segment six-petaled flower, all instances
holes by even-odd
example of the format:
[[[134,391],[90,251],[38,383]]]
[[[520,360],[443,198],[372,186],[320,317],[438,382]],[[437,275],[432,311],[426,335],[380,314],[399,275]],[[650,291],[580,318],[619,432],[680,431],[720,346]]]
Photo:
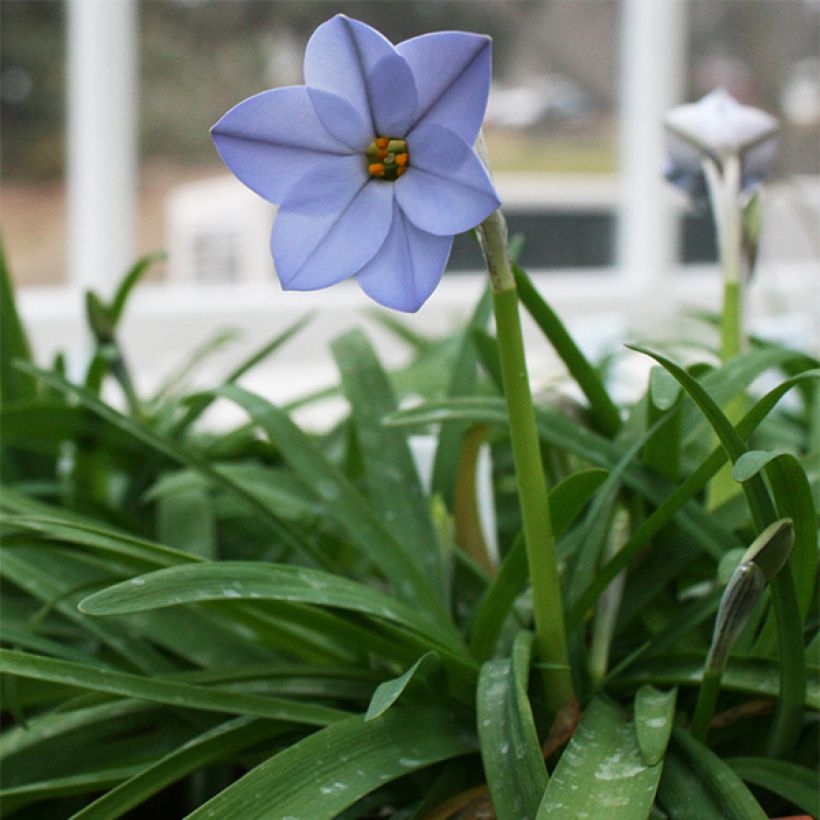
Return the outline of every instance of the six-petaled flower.
[[[305,85],[277,88],[255,95],[232,108],[213,126],[212,135],[223,160],[239,179],[258,194],[279,206],[271,236],[271,249],[279,279],[285,289],[310,290],[325,287],[354,276],[364,291],[381,305],[415,312],[434,290],[447,263],[454,235],[475,227],[500,205],[487,171],[473,149],[485,112],[490,80],[490,38],[462,32],[439,32],[419,36],[394,46],[373,28],[339,14],[319,27],[308,42],[304,63]]]

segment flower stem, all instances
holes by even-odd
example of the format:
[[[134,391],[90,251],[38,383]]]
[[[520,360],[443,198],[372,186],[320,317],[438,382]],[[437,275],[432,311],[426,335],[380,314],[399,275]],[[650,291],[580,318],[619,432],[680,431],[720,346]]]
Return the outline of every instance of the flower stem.
[[[740,164],[737,156],[730,156],[724,160],[722,172],[718,170],[712,159],[704,161],[704,171],[711,202],[717,237],[719,258],[723,276],[724,290],[723,310],[721,317],[721,360],[725,362],[744,350],[743,305],[743,283],[744,277],[742,243],[742,210],[740,202]]]
[[[723,281],[723,302],[720,323],[720,359],[724,364],[745,350],[745,340],[743,311],[744,291],[744,278],[742,244],[742,210],[740,202],[740,163],[738,157],[730,156],[724,160],[721,172],[712,159],[705,160],[703,166],[711,203],[717,238],[718,251]],[[731,477],[731,469],[728,464],[715,477],[709,486],[708,505],[712,510],[737,492],[737,485]],[[732,423],[736,423],[745,413],[745,398],[740,394],[731,398],[723,408]]]
[[[692,735],[698,740],[704,743],[706,742],[709,728],[714,712],[720,690],[722,670],[718,668],[707,667],[704,671],[702,680],[690,729]]]
[[[537,652],[543,667],[543,679],[547,704],[555,712],[574,700],[574,695],[568,658],[562,601],[555,552],[555,541],[549,509],[546,478],[543,466],[527,369],[516,286],[508,254],[505,221],[499,210],[479,225],[479,234],[490,274],[503,384],[507,406],[514,461],[532,591]]]

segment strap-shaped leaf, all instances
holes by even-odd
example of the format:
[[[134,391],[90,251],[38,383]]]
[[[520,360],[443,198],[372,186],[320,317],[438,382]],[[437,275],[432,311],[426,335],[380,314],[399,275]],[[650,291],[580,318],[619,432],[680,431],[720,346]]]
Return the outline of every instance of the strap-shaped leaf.
[[[479,679],[477,699],[478,723],[482,759],[495,812],[501,818],[535,818],[547,781],[547,773],[536,730],[527,692],[533,638],[531,633],[521,631],[514,641],[511,658],[486,662],[482,667]]]
[[[444,601],[445,597],[444,567],[438,539],[420,483],[418,473],[403,431],[381,425],[382,419],[398,407],[391,385],[370,343],[360,330],[353,330],[333,340],[332,350],[342,377],[343,390],[350,404],[352,416],[364,465],[365,479],[369,495],[380,514],[385,526],[431,582]]]
[[[581,721],[550,779],[537,816],[541,820],[558,817],[574,818],[587,816],[596,820],[638,820],[649,817],[662,769],[661,764],[647,765],[642,756],[634,726],[617,707],[596,697],[587,707]]]
[[[673,736],[673,743],[666,757],[659,793],[659,800],[668,813],[677,820],[703,820],[707,818],[721,818],[725,820],[766,820],[766,814],[741,780],[732,769],[707,747],[680,729],[676,729]]]
[[[639,748],[644,761],[648,765],[655,765],[663,759],[673,728],[677,690],[673,689],[666,692],[646,684],[638,690],[635,697],[634,714],[635,726]]]
[[[815,770],[789,762],[767,758],[744,757],[729,759],[725,761],[734,772],[744,781],[763,788],[788,800],[814,817],[820,816],[820,794],[817,787],[817,774]]]
[[[621,428],[621,420],[619,410],[608,394],[599,375],[583,354],[566,329],[558,316],[540,295],[523,269],[514,264],[513,268],[520,300],[541,330],[548,339],[589,402],[591,415],[596,429],[607,437],[613,437]]]
[[[217,726],[190,740],[180,747],[144,768],[73,815],[73,820],[107,820],[114,817],[119,817],[169,785],[197,769],[227,758],[263,739],[282,731],[282,727],[275,722],[248,718],[238,718]]]
[[[236,561],[220,561],[167,568],[139,576],[97,592],[81,601],[80,608],[86,614],[105,616],[139,612],[187,603],[207,601],[272,600],[306,603],[357,612],[396,623],[444,647],[458,650],[458,643],[454,646],[449,632],[443,630],[422,610],[414,609],[397,599],[366,585],[322,571],[297,566]]]
[[[792,573],[788,570],[778,574],[771,587],[780,651],[781,688],[777,714],[773,727],[770,745],[774,756],[782,755],[794,745],[800,730],[806,683],[804,649],[801,633],[801,622]],[[730,460],[734,463],[748,450],[743,439],[704,388],[685,370],[661,354],[638,346],[629,346],[656,360],[677,380],[699,407],[717,435]],[[777,514],[762,477],[754,474],[742,486],[758,533],[776,520]]]
[[[306,725],[325,726],[346,717],[345,712],[327,707],[253,695],[242,694],[125,673],[8,650],[0,649],[0,672],[36,680],[48,681],[90,690],[167,704],[181,708],[263,717]]]
[[[391,781],[434,764],[475,750],[477,741],[472,731],[456,721],[448,712],[429,707],[414,709],[392,709],[373,721],[365,721],[364,716],[350,717],[311,735],[264,762],[188,816],[190,820],[218,817],[222,820],[260,820],[274,816],[332,820],[364,796]]]
[[[373,509],[338,468],[332,464],[302,430],[298,428],[284,411],[262,398],[234,385],[227,385],[214,392],[231,400],[247,411],[266,433],[295,471],[314,488],[329,513],[381,573],[392,582],[398,596],[406,601],[423,605],[443,627],[460,640],[433,582],[419,568],[402,543],[398,542],[387,532]]]

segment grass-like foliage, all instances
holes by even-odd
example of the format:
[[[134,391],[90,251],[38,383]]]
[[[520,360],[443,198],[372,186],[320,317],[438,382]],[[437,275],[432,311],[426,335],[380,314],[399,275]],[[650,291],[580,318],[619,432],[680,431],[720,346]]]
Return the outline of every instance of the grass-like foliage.
[[[152,397],[136,394],[116,331],[130,292],[151,260],[143,260],[127,276],[111,304],[89,295],[86,305],[96,348],[83,382],[70,382],[59,357],[50,367],[34,363],[4,267],[2,274],[2,520],[0,660],[4,720],[0,743],[3,815],[24,818],[210,817],[221,818],[548,818],[759,818],[818,812],[817,500],[820,477],[820,364],[807,354],[760,341],[719,366],[709,351],[683,365],[674,346],[625,350],[619,356],[652,356],[656,363],[643,396],[632,407],[615,406],[600,370],[586,359],[522,270],[515,271],[520,301],[562,360],[582,402],[548,395],[536,401],[537,432],[547,470],[572,684],[577,701],[555,714],[533,632],[533,607],[496,338],[489,330],[490,299],[485,295],[462,330],[442,339],[419,338],[407,323],[384,322],[413,352],[409,366],[387,373],[365,334],[352,330],[332,344],[340,381],[331,391],[345,396],[350,412],[327,432],[307,432],[283,409],[239,386],[243,373],[264,359],[270,367],[293,333],[310,333],[309,316],[287,327],[210,391],[188,395],[180,378]],[[485,532],[475,490],[480,448],[491,449],[496,533]],[[230,402],[243,410],[246,422],[217,436],[200,419],[212,402]],[[421,483],[408,441],[419,433],[436,439],[431,490]],[[717,500],[709,489],[727,470],[733,464],[730,491]],[[122,401],[106,402],[102,388],[116,382]]]

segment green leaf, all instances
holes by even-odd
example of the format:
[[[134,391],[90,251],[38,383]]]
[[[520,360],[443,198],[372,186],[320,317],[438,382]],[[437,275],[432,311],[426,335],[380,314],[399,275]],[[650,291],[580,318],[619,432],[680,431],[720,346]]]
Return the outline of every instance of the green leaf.
[[[277,817],[295,817],[313,820],[332,820],[363,797],[389,782],[444,760],[474,751],[477,745],[473,732],[454,720],[450,713],[428,707],[415,709],[396,708],[371,721],[366,721],[363,716],[354,716],[313,734],[267,760],[188,816],[190,820],[218,817],[222,820],[252,820],[270,817],[273,806]]]
[[[677,690],[673,689],[666,692],[646,684],[638,690],[635,697],[634,718],[638,744],[644,763],[651,766],[660,763],[665,753],[673,728]]]
[[[762,451],[747,451],[737,460],[732,470],[732,477],[739,482],[743,482],[757,475],[769,462],[780,454],[776,452]]]
[[[815,591],[818,564],[817,543],[817,517],[811,485],[805,471],[796,457],[789,453],[750,451],[738,460],[733,471],[733,477],[740,482],[748,480],[765,469],[774,495],[779,516],[791,518],[794,525],[795,541],[788,564],[793,575],[801,618],[806,619]]]
[[[132,765],[128,766],[108,768],[97,771],[67,776],[0,789],[0,799],[5,813],[11,813],[31,803],[73,795],[99,791],[122,782],[139,770],[139,766]]]
[[[268,357],[301,331],[313,318],[313,314],[306,314],[296,320],[283,331],[278,333],[260,348],[231,371],[223,381],[227,384],[233,384],[259,363]],[[179,438],[202,414],[214,400],[214,396],[206,394],[200,394],[191,398],[186,412],[173,427],[172,435]]]
[[[682,438],[681,434],[682,424],[681,406],[678,406],[666,423],[654,432],[647,441],[643,451],[643,459],[646,466],[673,482],[677,480],[680,464]],[[680,385],[661,367],[653,367],[650,373],[650,382],[646,405],[646,428],[650,429],[670,410],[677,404],[681,393]]]
[[[119,700],[83,708],[77,708],[44,713],[31,719],[26,726],[14,726],[4,731],[0,738],[0,759],[5,759],[38,745],[47,743],[51,740],[62,735],[71,735],[91,725],[114,721],[122,725],[130,715],[154,708],[153,704],[138,701]]]
[[[0,403],[6,405],[34,398],[36,394],[36,383],[30,374],[22,373],[13,366],[15,360],[30,362],[32,358],[28,339],[16,308],[13,287],[7,266],[4,248],[0,243],[0,352]]]
[[[637,662],[610,682],[614,686],[621,687],[649,683],[656,686],[668,685],[675,686],[699,686],[702,680],[703,666],[703,654],[691,655],[667,655]],[[721,680],[721,687],[726,690],[741,692],[754,697],[764,696],[777,697],[779,686],[779,665],[772,661],[755,658],[734,658],[729,661]],[[813,675],[807,682],[804,704],[811,709],[820,709],[820,681]]]
[[[567,451],[592,464],[611,471],[623,456],[622,447],[585,428],[558,412],[539,405],[535,410],[539,436],[541,440]],[[455,421],[488,424],[506,428],[508,422],[504,400],[499,398],[469,397],[428,403],[391,414],[385,423],[400,426],[418,426]],[[698,505],[686,504],[687,496],[673,512],[679,525],[706,551],[720,557],[728,548],[741,545],[736,536],[717,522],[714,517]],[[636,465],[632,465],[624,472],[624,483],[649,500],[653,505],[660,506],[672,490],[671,485]]]
[[[345,712],[327,707],[288,701],[283,699],[241,694],[120,672],[8,650],[0,649],[0,672],[30,679],[54,682],[89,690],[167,704],[175,707],[261,717],[300,724],[324,726],[347,717]]]
[[[514,641],[511,658],[486,662],[482,667],[479,679],[477,698],[478,722],[482,759],[494,809],[500,818],[534,818],[547,784],[547,773],[527,693],[533,638],[532,633],[520,632]]]
[[[770,745],[774,757],[788,753],[797,739],[802,721],[802,707],[805,690],[805,665],[800,616],[794,583],[791,572],[782,572],[777,575],[771,587],[781,659],[781,689],[777,712],[773,726]],[[698,406],[713,428],[729,458],[734,464],[746,451],[745,442],[706,390],[687,372],[661,354],[636,346],[629,346],[653,358],[672,374]],[[756,474],[743,483],[743,490],[758,533],[777,518],[776,511],[762,477]]]
[[[365,721],[370,721],[382,715],[395,704],[405,693],[414,689],[423,689],[428,695],[435,694],[437,688],[441,693],[441,662],[437,654],[433,652],[428,652],[420,658],[399,677],[383,682],[377,687],[372,696],[365,717]]]
[[[490,286],[487,285],[471,316],[467,325],[458,338],[458,347],[447,387],[447,396],[452,397],[468,395],[472,393],[477,381],[477,362],[475,345],[473,336],[474,330],[486,328],[492,309]],[[466,429],[463,424],[445,424],[439,433],[431,484],[433,493],[441,496],[450,507],[452,507],[452,496],[456,472],[461,450],[461,441]]]
[[[261,426],[289,464],[315,490],[318,497],[324,504],[328,514],[335,520],[381,573],[391,581],[398,595],[406,601],[417,604],[421,603],[455,637],[457,633],[432,581],[420,571],[402,543],[395,540],[384,528],[377,514],[346,477],[294,423],[285,412],[263,399],[233,384],[217,389],[216,393],[237,403]]]
[[[746,446],[743,440],[718,406],[701,384],[682,368],[661,354],[639,345],[626,345],[631,349],[635,350],[653,358],[672,375],[696,403],[719,438],[728,456],[733,463],[746,452]],[[748,503],[757,527],[761,529],[776,518],[774,509],[762,480],[750,479],[744,486]]]
[[[680,513],[690,499],[694,497],[718,471],[726,460],[725,451],[720,447],[711,453],[691,475],[667,497],[656,501],[657,508],[638,528],[619,552],[605,565],[601,567],[590,585],[567,616],[568,627],[578,623],[608,585],[630,562],[642,547],[650,541],[663,527],[677,516],[680,524]],[[804,372],[782,383],[758,400],[737,426],[738,433],[745,437],[749,436],[789,390],[806,379],[820,378],[820,370]],[[721,538],[706,529],[710,518],[707,514],[700,522],[703,527],[699,536],[694,533],[699,544],[718,560],[732,548],[742,546],[735,535],[729,531]]]
[[[172,671],[174,666],[148,642],[138,639],[118,624],[95,621],[79,612],[75,603],[91,588],[95,588],[100,582],[100,572],[78,562],[69,555],[61,555],[51,547],[27,548],[17,546],[4,550],[0,570],[3,577],[79,627],[87,634],[113,650],[126,665],[147,673]]]
[[[157,760],[88,805],[72,816],[72,820],[106,820],[121,816],[164,788],[196,770],[226,759],[259,741],[281,732],[281,727],[274,722],[245,718],[239,718],[217,726],[190,740],[179,748]]]
[[[578,548],[574,551],[573,560],[567,583],[566,600],[572,606],[581,594],[590,584],[600,561],[601,551],[611,531],[612,508],[615,503],[622,482],[628,469],[640,451],[653,436],[658,433],[671,418],[672,413],[668,411],[654,422],[653,426],[628,446],[610,472],[593,501],[588,515],[584,523]]]
[[[721,818],[725,820],[766,820],[766,814],[738,776],[718,757],[707,747],[679,729],[675,729],[673,743],[666,756],[659,794],[659,801],[675,820],[703,820],[707,818]]]
[[[154,543],[108,527],[85,522],[41,515],[10,515],[2,514],[0,521],[8,526],[36,533],[51,540],[83,547],[106,555],[133,560],[139,566],[167,566],[201,560],[197,557],[163,545]],[[59,514],[63,511],[55,509],[55,513]]]
[[[550,780],[538,811],[538,818],[571,817],[588,817],[592,820],[638,820],[649,818],[661,772],[661,764],[647,765],[642,758],[634,725],[627,721],[620,709],[596,697],[588,705],[569,745],[562,755]]]
[[[609,396],[598,373],[589,362],[569,334],[558,316],[540,295],[525,272],[516,265],[512,265],[520,300],[541,330],[548,339],[589,402],[590,412],[594,426],[601,433],[609,438],[614,437],[621,427],[621,420],[619,410]]]
[[[368,340],[360,330],[354,329],[335,339],[332,344],[333,353],[342,377],[343,391],[350,404],[352,416],[362,457],[369,496],[393,537],[414,561],[421,572],[430,579],[441,599],[445,599],[444,569],[438,539],[421,486],[415,464],[402,431],[382,425],[382,419],[397,408],[396,400],[386,374]]]
[[[216,529],[212,509],[212,500],[206,492],[200,488],[193,488],[182,492],[160,496],[157,505],[157,529],[160,540],[184,552],[209,560],[216,558]]]
[[[814,817],[820,816],[820,798],[817,787],[818,783],[816,771],[790,762],[765,758],[746,757],[729,759],[724,762],[743,780],[780,796]]]
[[[167,259],[167,254],[161,251],[148,254],[139,259],[126,273],[118,285],[108,310],[115,327],[121,318],[130,295],[144,274],[149,270],[151,266]]]
[[[459,645],[453,643],[451,633],[443,630],[422,610],[415,609],[390,596],[357,582],[325,572],[295,566],[235,561],[223,561],[168,568],[137,577],[97,592],[80,602],[81,612],[97,616],[118,615],[187,603],[220,600],[265,600],[292,601],[339,608],[394,622],[443,647],[459,652]]]
[[[21,368],[68,397],[75,399],[94,413],[152,450],[193,469],[208,479],[209,483],[225,491],[256,513],[257,520],[261,522],[286,545],[300,552],[304,552],[322,564],[326,559],[318,552],[310,541],[302,537],[298,531],[279,519],[275,512],[224,476],[206,459],[190,448],[178,444],[166,436],[161,435],[123,415],[102,402],[88,390],[68,382],[55,374],[24,364]]]
[[[470,649],[478,659],[485,659],[491,656],[504,623],[515,600],[525,587],[528,577],[525,546],[522,537],[518,537],[513,544],[496,577],[481,599],[470,633]],[[596,468],[577,472],[554,487],[549,494],[550,513],[556,539],[566,531],[583,509],[592,495],[607,478],[608,471]]]

